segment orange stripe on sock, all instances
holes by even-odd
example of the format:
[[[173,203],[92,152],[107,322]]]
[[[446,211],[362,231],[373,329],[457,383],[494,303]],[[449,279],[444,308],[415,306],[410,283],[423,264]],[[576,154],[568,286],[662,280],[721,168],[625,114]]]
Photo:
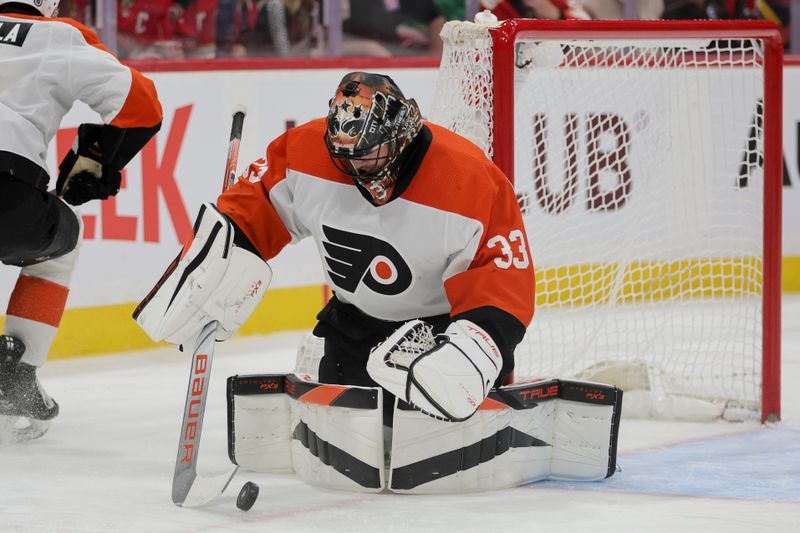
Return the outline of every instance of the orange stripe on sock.
[[[8,307],[7,314],[57,327],[61,320],[69,291],[68,288],[44,279],[21,274],[11,295]]]

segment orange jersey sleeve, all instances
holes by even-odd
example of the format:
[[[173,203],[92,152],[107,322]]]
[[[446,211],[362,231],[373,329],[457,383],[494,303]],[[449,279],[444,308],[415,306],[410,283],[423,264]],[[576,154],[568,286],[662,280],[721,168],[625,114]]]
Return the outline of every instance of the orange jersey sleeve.
[[[533,317],[535,296],[534,269],[521,213],[512,184],[499,169],[474,144],[436,125],[427,123],[434,136],[434,143],[426,156],[420,173],[447,178],[411,185],[406,195],[410,199],[465,216],[481,223],[483,230],[476,250],[467,269],[444,279],[446,293],[451,305],[451,317],[481,307],[496,307],[514,316],[525,326],[529,325]]]
[[[535,287],[534,270],[526,234],[517,200],[511,185],[496,167],[491,171],[497,173],[506,183],[499,182],[491,203],[491,209],[479,247],[468,269],[445,280],[445,288],[452,307],[451,315],[455,315],[481,307],[488,306],[499,308],[513,315],[526,327],[530,324],[534,313]]]
[[[261,257],[265,260],[273,258],[288,244],[292,241],[292,237],[269,199],[269,191],[276,184],[285,178],[286,162],[286,146],[288,133],[284,133],[268,146],[266,157],[252,162],[247,171],[236,184],[218,198],[217,207],[231,219],[255,247]]]

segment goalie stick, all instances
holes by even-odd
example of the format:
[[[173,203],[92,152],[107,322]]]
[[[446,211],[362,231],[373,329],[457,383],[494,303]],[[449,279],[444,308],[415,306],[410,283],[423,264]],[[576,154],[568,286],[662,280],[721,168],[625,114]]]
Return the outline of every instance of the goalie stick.
[[[226,161],[226,167],[222,190],[223,193],[235,184],[235,180],[238,155],[242,134],[243,123],[246,113],[246,108],[242,105],[238,105],[233,108],[232,117],[231,133]]]
[[[237,470],[238,465],[221,474],[209,476],[200,476],[197,472],[199,449],[213,358],[217,321],[212,321],[206,325],[198,336],[191,363],[189,382],[186,395],[180,438],[172,485],[172,499],[175,504],[182,507],[194,507],[204,505],[222,493],[227,487]],[[234,107],[222,192],[224,192],[234,184],[238,155],[246,109],[241,105]]]

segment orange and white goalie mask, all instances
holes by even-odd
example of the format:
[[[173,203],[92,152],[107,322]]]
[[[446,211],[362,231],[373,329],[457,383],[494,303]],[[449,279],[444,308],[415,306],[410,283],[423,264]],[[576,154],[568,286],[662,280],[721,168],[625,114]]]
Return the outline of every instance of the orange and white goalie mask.
[[[333,163],[342,172],[352,177],[369,192],[376,204],[381,205],[389,200],[400,171],[400,156],[405,148],[414,140],[422,126],[422,120],[418,106],[413,99],[406,99],[401,91],[391,78],[383,75],[361,72],[351,72],[342,79],[330,104],[327,120],[326,144]]]

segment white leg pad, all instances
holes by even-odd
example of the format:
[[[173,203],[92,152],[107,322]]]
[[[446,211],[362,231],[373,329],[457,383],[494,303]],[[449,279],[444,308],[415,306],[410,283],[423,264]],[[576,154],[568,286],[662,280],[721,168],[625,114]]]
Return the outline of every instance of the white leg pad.
[[[546,479],[594,481],[612,476],[616,468],[616,449],[623,392],[612,386],[586,382],[554,380],[506,386],[491,392],[474,416],[463,422],[447,422],[432,418],[400,401],[395,407],[388,481],[385,470],[381,388],[320,384],[291,374],[276,376],[235,376],[229,379],[229,453],[232,461],[245,469],[261,472],[295,472],[307,483],[324,488],[375,493],[387,488],[397,493],[456,493],[504,489]]]
[[[382,389],[378,388],[331,385],[303,381],[290,376],[289,383],[294,378],[297,389],[292,393],[292,425],[293,429],[292,454],[294,467],[299,477],[309,484],[325,488],[363,492],[380,492],[385,487],[382,405]]]
[[[290,399],[285,393],[285,374],[278,375],[234,376],[228,379],[228,440],[229,456],[232,462],[244,469],[259,472],[293,472],[291,449],[291,422]]]
[[[273,376],[234,376],[228,379],[228,421],[229,455],[232,461],[244,469],[259,472],[295,472],[303,481],[319,487],[362,492],[380,492],[385,486],[382,398],[382,388],[333,385],[304,380],[293,374]]]
[[[556,401],[555,417],[553,421],[552,450],[550,465],[549,479],[588,481],[601,480],[613,474],[613,470],[609,472],[609,453],[612,445],[610,431],[613,426],[613,412],[608,406],[594,405],[560,399]],[[613,446],[616,447],[616,435],[614,438]]]
[[[461,423],[450,423],[433,419],[398,402],[395,412],[389,489],[403,493],[447,493],[481,491],[507,488],[546,479],[599,480],[613,475],[616,465],[616,445],[621,404],[622,391],[607,385],[552,380],[533,384],[511,385],[492,392],[473,417]]]

